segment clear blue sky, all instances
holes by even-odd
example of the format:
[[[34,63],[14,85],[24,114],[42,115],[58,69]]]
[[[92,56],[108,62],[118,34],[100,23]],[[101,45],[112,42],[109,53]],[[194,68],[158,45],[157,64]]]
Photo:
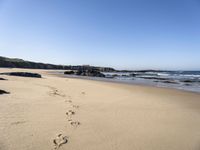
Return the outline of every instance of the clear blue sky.
[[[87,64],[101,66],[110,66],[119,69],[176,69],[180,70],[187,69],[191,70],[196,69],[200,70],[200,0],[0,0],[0,55],[5,56],[22,58],[28,60],[60,64],[70,64],[74,65],[81,64]]]

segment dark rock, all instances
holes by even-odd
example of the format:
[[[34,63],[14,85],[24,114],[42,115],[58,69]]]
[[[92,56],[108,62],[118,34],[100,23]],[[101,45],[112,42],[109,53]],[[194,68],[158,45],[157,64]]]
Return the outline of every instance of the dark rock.
[[[152,77],[140,77],[138,78],[148,79],[161,80],[169,80],[165,78]]]
[[[22,72],[11,72],[7,73],[0,73],[4,75],[16,76],[27,77],[39,78],[43,77],[41,75],[36,73]]]
[[[173,81],[162,81],[162,83],[166,83],[175,84],[179,84],[177,82]]]
[[[75,72],[73,71],[65,71],[64,74],[67,74],[72,75],[70,74],[75,74]]]
[[[6,80],[8,79],[0,78],[0,80]]]
[[[5,91],[0,89],[0,94],[11,94],[9,92]]]
[[[120,75],[116,74],[113,74],[112,77],[118,77]]]
[[[164,81],[163,81],[162,81],[157,80],[153,82],[157,82],[166,83],[174,84],[178,84],[178,82],[168,80]]]
[[[79,70],[75,72],[75,75],[85,76],[98,77],[105,77],[105,75],[98,71],[94,69],[89,69],[91,70]]]
[[[139,74],[133,73],[131,73],[130,75],[131,77],[135,77]]]
[[[188,83],[192,83],[197,81],[191,80],[182,80],[182,82]]]
[[[129,75],[122,75],[122,77],[129,77]]]

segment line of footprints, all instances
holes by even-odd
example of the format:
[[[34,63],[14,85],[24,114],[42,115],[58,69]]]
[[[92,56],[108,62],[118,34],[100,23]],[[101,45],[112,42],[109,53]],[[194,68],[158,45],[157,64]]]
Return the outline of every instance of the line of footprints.
[[[66,113],[68,123],[73,127],[76,128],[81,124],[79,121],[75,121],[73,120],[73,116],[77,113],[74,111],[80,107],[78,105],[74,105],[71,100],[71,98],[69,95],[68,98],[70,100],[66,100],[64,101],[68,103],[72,106],[69,106],[73,109],[68,110]],[[54,140],[53,138],[54,149],[57,150],[63,145],[67,143],[69,138],[68,136],[64,136],[63,134],[58,134]],[[62,94],[55,94],[55,95],[63,97],[64,97],[66,96]],[[54,89],[53,90],[54,93],[56,90],[56,93],[59,91]]]

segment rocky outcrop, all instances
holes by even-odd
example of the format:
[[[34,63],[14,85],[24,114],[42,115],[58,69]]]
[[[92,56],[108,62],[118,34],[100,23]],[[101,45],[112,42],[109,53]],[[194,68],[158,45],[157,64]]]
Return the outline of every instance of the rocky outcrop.
[[[77,70],[79,71],[75,72],[75,75],[87,76],[96,77],[104,77],[106,76],[99,71],[95,70]]]
[[[85,69],[80,69],[80,70],[66,71],[65,70],[64,74],[71,75],[85,76],[96,77],[105,77],[105,75],[99,71],[95,69],[90,69],[86,70],[88,69],[83,70]]]
[[[40,78],[43,77],[41,75],[36,73],[22,72],[9,72],[7,73],[0,73],[3,75],[18,76],[25,77]]]

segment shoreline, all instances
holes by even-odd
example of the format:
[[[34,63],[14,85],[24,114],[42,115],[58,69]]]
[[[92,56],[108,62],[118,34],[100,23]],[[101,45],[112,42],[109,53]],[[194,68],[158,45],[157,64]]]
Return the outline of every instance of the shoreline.
[[[95,81],[103,82],[114,83],[122,84],[134,86],[144,86],[152,88],[161,88],[175,90],[179,91],[192,93],[196,94],[200,94],[200,92],[198,91],[186,90],[188,89],[174,87],[172,86],[164,86],[149,84],[144,82],[142,83],[136,83],[123,80],[119,81],[121,80],[107,78],[93,77],[83,76],[69,75],[65,75],[64,72],[66,70],[59,70],[43,69],[34,69],[18,68],[0,68],[1,69],[8,69],[12,71],[13,70],[20,70],[24,71],[28,70],[32,70],[36,72],[40,71],[39,72],[54,76],[60,77],[62,78],[83,79],[81,80]],[[59,73],[62,72],[63,74]]]
[[[66,75],[57,73],[53,74],[46,72],[50,75],[57,76],[57,77],[66,78],[77,79],[84,80],[93,81],[102,82],[109,83],[120,84],[124,85],[137,86],[153,88],[163,89],[174,90],[182,92],[185,92],[192,93],[200,95],[200,92],[187,90],[185,89],[181,89],[173,87],[165,87],[153,85],[142,83],[134,83],[126,82],[118,80],[115,80],[107,78],[90,77],[84,76],[80,76]]]

